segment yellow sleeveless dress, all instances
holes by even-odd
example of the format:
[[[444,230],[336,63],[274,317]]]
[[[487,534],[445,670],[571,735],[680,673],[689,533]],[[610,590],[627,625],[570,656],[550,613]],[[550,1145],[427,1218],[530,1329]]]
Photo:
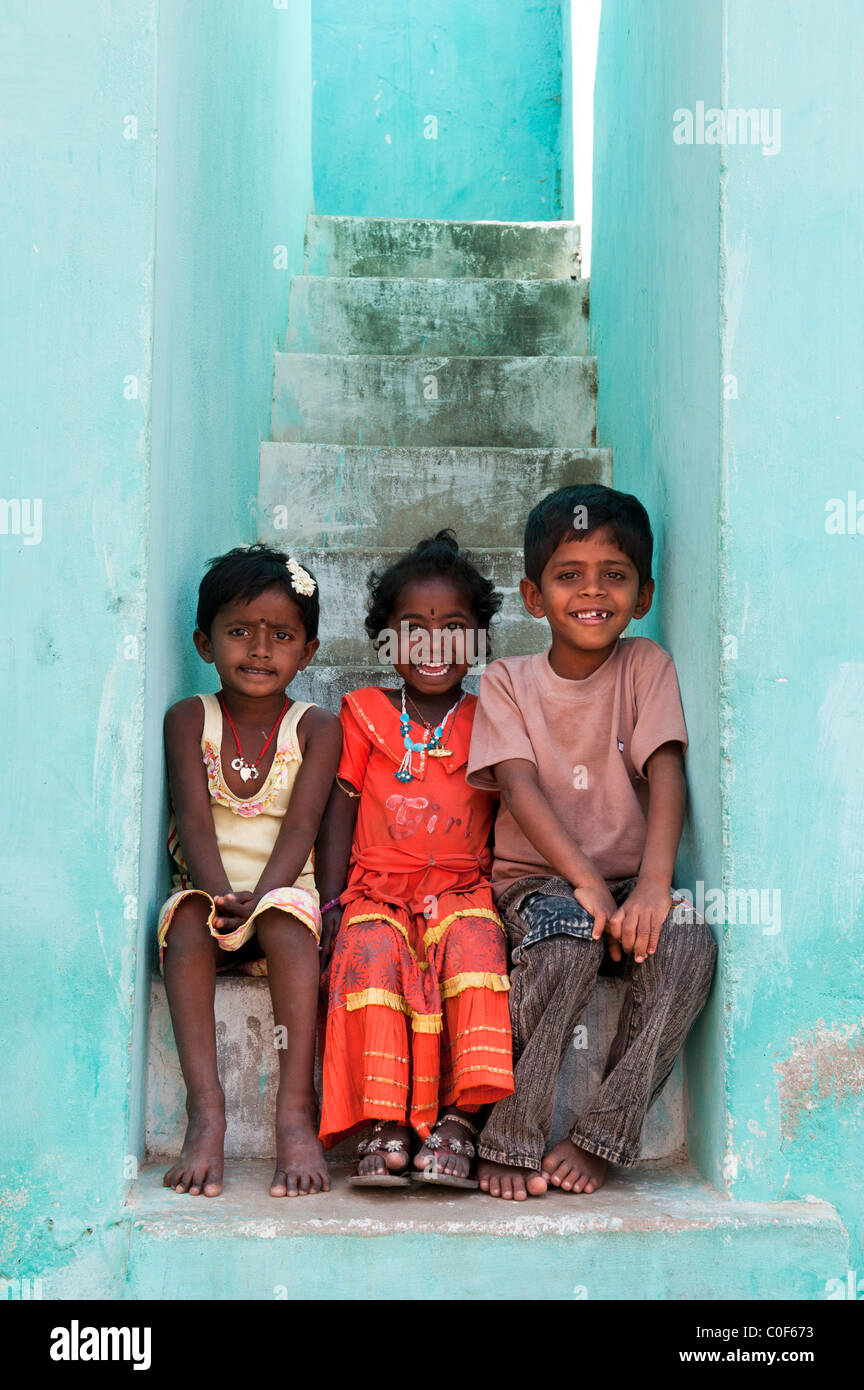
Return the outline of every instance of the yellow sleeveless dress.
[[[217,696],[199,693],[204,709],[201,749],[206,772],[215,833],[222,862],[233,892],[254,891],[279,835],[302,759],[296,727],[311,703],[294,701],[279,726],[276,753],[266,778],[248,799],[237,797],[225,783],[221,761],[224,716]],[[224,951],[238,950],[254,933],[256,916],[275,907],[301,920],[318,939],[320,931],[319,901],[314,878],[314,853],[310,854],[295,884],[267,892],[248,919],[232,933],[220,933],[214,928],[215,904],[209,894],[192,884],[172,813],[167,846],[178,867],[173,879],[175,891],[160,910],[157,936],[161,969],[169,927],[179,903],[194,893],[204,897],[211,903],[207,926]],[[253,967],[250,973],[267,973]]]

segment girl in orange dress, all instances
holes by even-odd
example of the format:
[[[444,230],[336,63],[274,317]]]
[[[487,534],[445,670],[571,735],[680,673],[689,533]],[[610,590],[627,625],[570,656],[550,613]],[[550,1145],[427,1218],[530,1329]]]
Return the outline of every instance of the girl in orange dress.
[[[477,1110],[513,1092],[506,940],[491,894],[489,836],[496,806],[496,795],[467,785],[465,772],[476,699],[460,687],[502,599],[460,552],[452,533],[441,531],[371,579],[367,630],[383,657],[385,645],[402,688],[369,687],[347,694],[342,701],[343,754],[317,845],[318,884],[322,899],[322,951],[325,962],[332,948],[323,1068],[322,1141],[330,1148],[341,1136],[375,1122],[372,1137],[360,1145],[356,1184],[387,1186],[434,1180],[445,1185],[477,1186],[470,1174]]]

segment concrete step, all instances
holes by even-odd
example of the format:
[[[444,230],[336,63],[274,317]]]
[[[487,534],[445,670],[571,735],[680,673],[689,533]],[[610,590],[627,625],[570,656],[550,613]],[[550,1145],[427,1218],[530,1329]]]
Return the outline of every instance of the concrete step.
[[[380,664],[364,629],[367,595],[366,581],[370,571],[382,571],[402,553],[402,548],[385,551],[342,547],[338,549],[304,548],[303,556],[319,582],[321,599],[320,646],[315,660],[326,663],[364,665],[380,670]],[[522,550],[513,548],[492,550],[484,549],[467,552],[482,574],[490,578],[503,595],[503,605],[490,630],[489,651],[500,656],[543,650],[549,643],[549,626],[528,616],[523,607],[518,587],[524,571]],[[411,543],[422,538],[423,530],[418,523],[417,531],[405,532],[405,543]]]
[[[520,279],[579,278],[580,234],[576,222],[476,222],[311,215],[307,218],[304,267],[308,275],[324,276],[461,277],[494,277]]]
[[[343,354],[436,354],[480,356],[586,355],[590,352],[588,324],[589,306],[588,281],[550,280],[365,278],[308,276],[292,280],[286,352]]]
[[[406,528],[412,520],[418,536],[450,525],[464,546],[520,546],[528,512],[541,497],[557,488],[577,482],[612,482],[611,449],[537,449],[358,446],[263,442],[259,454],[258,538],[303,552],[307,547],[406,545]]]
[[[418,1300],[707,1300],[823,1299],[827,1274],[848,1269],[849,1240],[835,1209],[821,1200],[733,1204],[685,1165],[619,1171],[590,1198],[554,1192],[520,1203],[496,1201],[483,1194],[428,1187],[391,1190],[350,1189],[335,1169],[330,1193],[289,1200],[268,1197],[272,1168],[267,1162],[235,1162],[227,1166],[225,1191],[219,1199],[189,1198],[161,1187],[162,1168],[146,1168],[131,1189],[123,1215],[131,1225],[126,1296],[133,1300]]]
[[[594,447],[596,443],[596,359],[589,357],[471,357],[299,354],[276,353],[271,436],[276,441],[345,444],[428,445],[479,445],[555,448]]]
[[[219,1068],[227,1104],[226,1154],[233,1158],[270,1157],[273,1153],[273,1118],[278,1071],[268,985],[265,979],[226,975],[217,979],[216,1010]],[[179,1154],[185,1129],[185,1094],[163,982],[156,977],[151,984],[146,1131],[146,1151],[151,1158],[168,1158]],[[603,1064],[613,1038],[624,989],[618,980],[602,979],[582,1022],[586,1033],[577,1033],[562,1066],[557,1089],[552,1142],[563,1136],[600,1085]],[[642,1150],[644,1160],[680,1158],[686,1143],[684,1091],[680,1061],[668,1083],[646,1120]],[[353,1154],[357,1142],[354,1136],[333,1153]]]

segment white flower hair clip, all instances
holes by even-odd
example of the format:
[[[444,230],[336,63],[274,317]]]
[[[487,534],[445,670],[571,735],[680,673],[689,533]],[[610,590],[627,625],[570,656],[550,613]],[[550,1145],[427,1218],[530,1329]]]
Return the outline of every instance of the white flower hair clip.
[[[316,582],[312,577],[292,556],[286,562],[286,567],[290,573],[292,590],[307,597],[313,595],[316,590]]]

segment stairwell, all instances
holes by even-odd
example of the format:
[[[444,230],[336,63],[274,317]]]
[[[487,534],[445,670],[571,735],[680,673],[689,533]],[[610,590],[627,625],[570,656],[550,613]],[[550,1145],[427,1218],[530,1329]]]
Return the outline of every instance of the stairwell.
[[[589,285],[579,278],[579,232],[575,223],[470,223],[312,216],[307,225],[305,275],[293,279],[285,349],[275,357],[271,440],[259,447],[259,537],[301,556],[318,575],[322,599],[321,647],[314,663],[291,687],[296,696],[337,710],[342,693],[359,685],[395,682],[378,663],[363,630],[366,574],[406,546],[447,524],[506,596],[491,637],[494,656],[543,649],[547,629],[524,615],[519,597],[522,531],[528,510],[543,493],[572,481],[612,481],[611,451],[596,448],[597,365],[589,351]],[[184,1128],[184,1095],[162,983],[152,984],[146,1126],[148,1165],[131,1191],[130,1297],[372,1298],[429,1296],[590,1298],[813,1297],[813,1279],[843,1260],[844,1232],[832,1207],[820,1202],[733,1204],[700,1177],[686,1161],[687,1092],[680,1063],[645,1125],[641,1164],[588,1199],[556,1193],[516,1206],[470,1192],[357,1192],[344,1186],[344,1167],[356,1141],[335,1153],[333,1194],[277,1203],[267,1195],[277,1066],[266,980],[224,976],[217,984],[217,1031],[228,1112],[226,1192],[218,1201],[180,1196],[160,1188],[164,1159],[179,1152]],[[553,1140],[598,1085],[621,1000],[621,985],[603,980],[560,1071]],[[194,1241],[196,1262],[172,1260],[173,1240]],[[717,1267],[716,1230],[723,1230],[730,1260]]]

